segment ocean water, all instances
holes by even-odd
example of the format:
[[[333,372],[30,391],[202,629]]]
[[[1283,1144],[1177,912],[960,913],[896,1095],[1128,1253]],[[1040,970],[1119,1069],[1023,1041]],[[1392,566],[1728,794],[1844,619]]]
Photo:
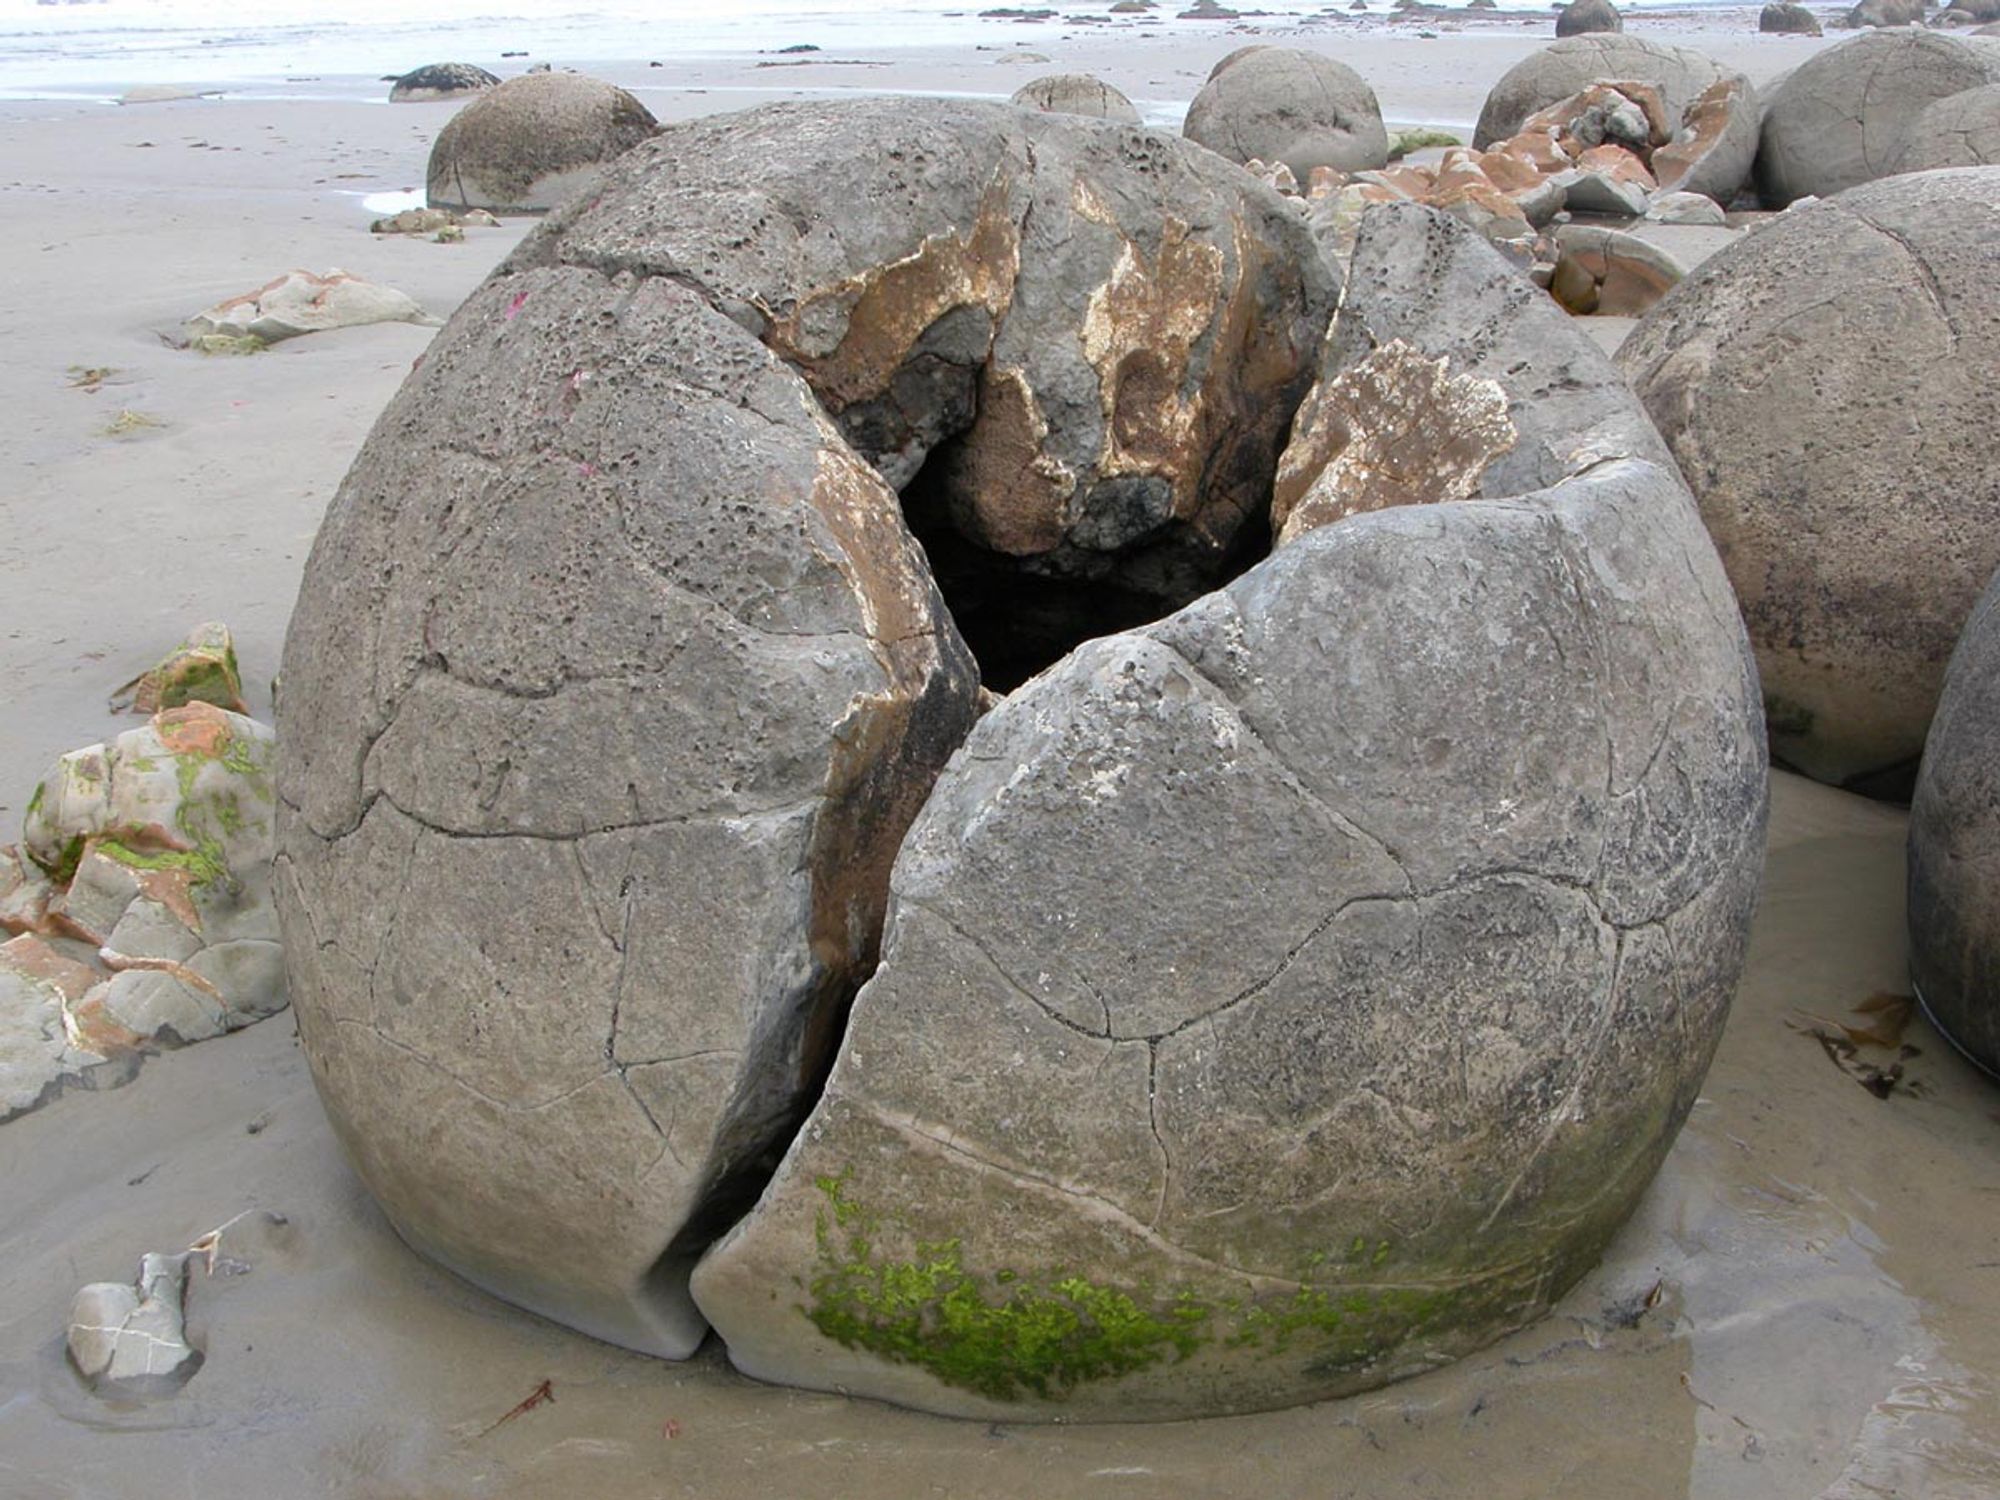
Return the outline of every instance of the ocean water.
[[[752,54],[806,42],[830,52],[865,48],[872,52],[975,42],[1036,45],[1079,30],[1064,15],[1105,15],[1110,0],[624,0],[344,0],[336,5],[320,0],[0,0],[0,98],[114,91],[149,83],[248,85],[309,77],[378,76],[433,61],[458,60],[483,64],[504,76],[540,59],[561,64],[620,59]],[[1346,0],[1232,0],[1237,10],[1264,12],[1267,26],[1336,10],[1344,16]],[[995,5],[1058,10],[1055,20],[1028,23],[982,18],[977,12]],[[1176,21],[1179,0],[1164,0],[1148,29],[1186,27],[1214,34],[1215,23]],[[1501,8],[1545,12],[1548,0],[1498,0]],[[1372,0],[1372,9],[1385,11],[1389,0]],[[502,59],[511,50],[529,58]]]

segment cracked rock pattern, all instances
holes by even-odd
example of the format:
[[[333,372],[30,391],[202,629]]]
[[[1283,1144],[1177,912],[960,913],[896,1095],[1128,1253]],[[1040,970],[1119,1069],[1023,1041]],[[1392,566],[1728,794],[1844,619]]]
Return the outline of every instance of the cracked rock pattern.
[[[616,1343],[678,1357],[705,1331],[685,1289],[689,1265],[765,1180],[823,1076],[847,1001],[874,963],[894,850],[976,711],[978,682],[893,490],[945,445],[961,524],[988,545],[1059,566],[1217,558],[1268,482],[1337,290],[1294,215],[1236,170],[1166,136],[1009,108],[899,100],[767,109],[675,127],[612,167],[598,190],[551,217],[458,313],[382,418],[331,507],[307,569],[284,660],[278,890],[302,1038],[331,1118],[364,1179],[409,1242],[501,1296]]]
[[[1912,26],[1871,31],[1812,55],[1771,90],[1766,103],[1755,171],[1758,193],[1768,207],[1781,208],[1804,196],[1825,197],[1898,171],[1907,133],[1928,107],[1938,100],[2000,81],[2000,41],[1978,37],[1951,37]]]
[[[1820,780],[1907,795],[1947,661],[1974,602],[2000,562],[2000,475],[1991,463],[1987,390],[2000,350],[2000,308],[1989,253],[2000,226],[2000,168],[1977,167],[1884,179],[1791,212],[1705,263],[1651,310],[1618,358],[1689,482],[1734,585],[1758,658],[1774,754]]]
[[[143,1046],[203,1041],[282,1010],[286,1000],[269,871],[273,850],[272,730],[255,721],[199,701],[159,712],[143,727],[63,756],[31,795],[21,845],[0,851],[0,965],[0,1121],[48,1100],[68,1082],[127,1077]]]
[[[1911,121],[1891,170],[1900,173],[2000,163],[2000,81],[1952,94],[1929,105]]]
[[[187,1342],[184,1317],[189,1255],[144,1254],[136,1283],[92,1283],[80,1288],[73,1300],[66,1340],[72,1362],[93,1388],[107,1395],[167,1394],[181,1387],[198,1370],[203,1356]]]
[[[1273,1407],[1365,1388],[1446,1360],[1538,1315],[1593,1261],[1652,1175],[1698,1091],[1740,969],[1762,850],[1766,775],[1752,667],[1728,586],[1684,486],[1618,374],[1560,312],[1460,224],[1414,204],[1368,215],[1321,372],[1351,444],[1411,430],[1390,386],[1464,393],[1485,433],[1426,486],[1381,487],[1355,465],[1367,504],[1288,531],[1278,552],[1233,583],[1149,627],[1088,642],[985,715],[944,772],[897,857],[881,964],[858,998],[828,1087],[757,1206],[697,1267],[693,1293],[746,1373],[979,1418],[1161,1419]]]
[[[1655,85],[1661,92],[1668,120],[1680,121],[1697,98],[1714,83],[1737,75],[1700,53],[1627,34],[1601,32],[1565,38],[1524,58],[1499,79],[1483,104],[1472,142],[1480,150],[1516,135],[1530,116],[1597,83],[1627,81]]]

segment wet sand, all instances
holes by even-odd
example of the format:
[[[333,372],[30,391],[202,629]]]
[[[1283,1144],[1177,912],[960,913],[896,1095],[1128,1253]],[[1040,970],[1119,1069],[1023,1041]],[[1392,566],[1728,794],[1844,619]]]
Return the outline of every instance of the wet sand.
[[[1771,861],[1748,974],[1703,1097],[1659,1179],[1606,1260],[1547,1321],[1455,1366],[1364,1397],[1267,1415],[1156,1427],[981,1426],[756,1385],[733,1374],[713,1344],[683,1367],[627,1355],[495,1302],[406,1251],[340,1161],[286,1017],[149,1062],[125,1088],[69,1094],[0,1132],[0,1497],[469,1496],[1276,1496],[1991,1497],[2000,1486],[2000,1093],[1917,1020],[1904,1085],[1877,1099],[1801,1029],[1904,983],[1901,814],[1781,775],[1775,786]],[[0,363],[7,525],[0,529],[0,835],[11,836],[32,781],[55,754],[122,728],[104,697],[204,617],[232,624],[261,710],[312,530],[368,426],[431,335],[396,324],[308,337],[251,359],[200,359],[158,340],[181,316],[293,266],[345,266],[448,313],[524,230],[473,230],[463,246],[370,237],[357,194],[420,184],[427,143],[451,106],[375,107],[292,98],[109,107],[63,103],[0,104],[0,190],[9,359]],[[192,1323],[208,1362],[175,1400],[118,1407],[88,1395],[63,1359],[62,1324],[78,1284],[131,1276],[141,1251],[174,1249],[248,1209],[223,1246],[247,1271],[196,1279]],[[1376,36],[1362,66],[1399,122],[1469,120],[1498,72],[1545,39],[1546,22],[1484,35]],[[1094,38],[1050,67],[1092,67],[1155,108],[1178,109],[1213,59],[1246,37],[1221,33],[1204,49]],[[767,86],[749,59],[690,71],[613,67],[667,117],[755,100],[720,90]],[[1038,71],[968,54],[868,71],[868,86],[1007,93]],[[1817,44],[1744,34],[1679,37],[1767,76]],[[162,422],[122,439],[102,435],[122,408]],[[115,369],[95,395],[68,385],[69,366]],[[499,1422],[546,1380],[555,1400]]]

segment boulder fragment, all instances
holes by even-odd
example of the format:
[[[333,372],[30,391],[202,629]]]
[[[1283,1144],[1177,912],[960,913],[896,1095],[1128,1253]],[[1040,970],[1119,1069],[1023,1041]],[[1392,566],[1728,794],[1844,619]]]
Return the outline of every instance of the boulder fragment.
[[[68,1354],[80,1374],[102,1395],[165,1395],[184,1386],[199,1368],[203,1357],[187,1340],[184,1317],[189,1255],[144,1254],[136,1283],[92,1283],[80,1289],[73,1300],[67,1335]]]
[[[322,275],[296,268],[252,291],[227,299],[183,322],[184,337],[206,347],[211,340],[256,340],[260,346],[315,332],[382,322],[432,322],[415,301],[400,291],[367,281],[336,268]]]

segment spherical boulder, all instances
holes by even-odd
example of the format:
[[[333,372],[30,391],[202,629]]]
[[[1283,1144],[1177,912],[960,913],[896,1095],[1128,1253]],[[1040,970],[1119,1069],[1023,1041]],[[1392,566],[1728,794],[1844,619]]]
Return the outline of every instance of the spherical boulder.
[[[1938,169],[2000,163],[2000,82],[1952,94],[1929,105],[1910,123],[1889,172],[1897,174]]]
[[[1911,978],[1918,997],[1938,1027],[1971,1058],[1991,1073],[2000,1074],[2000,582],[1989,586],[1973,610],[1950,661],[1910,807],[1908,903]]]
[[[1616,371],[1564,315],[1464,225],[1407,202],[1364,219],[1341,314],[1279,477],[1277,551],[1232,584],[1158,623],[1087,643],[986,714],[944,773],[898,855],[881,964],[858,998],[829,1085],[759,1203],[696,1268],[693,1292],[745,1372],[983,1419],[1150,1420],[1271,1407],[1361,1389],[1437,1364],[1537,1315],[1592,1263],[1653,1172],[1696,1094],[1740,967],[1760,855],[1766,780],[1753,674],[1729,588],[1672,464]]]
[[[478,66],[464,63],[441,63],[420,67],[395,79],[389,96],[390,102],[427,102],[444,99],[452,99],[497,86],[501,82],[497,76]]]
[[[1702,54],[1629,35],[1600,33],[1562,39],[1524,58],[1499,79],[1486,98],[1474,134],[1474,145],[1481,149],[1514,136],[1530,115],[1572,96],[1598,81],[1635,81],[1659,87],[1669,120],[1677,123],[1695,99],[1716,82],[1735,75]]]
[[[1190,104],[1183,129],[1186,137],[1240,164],[1256,159],[1267,164],[1284,163],[1300,183],[1309,182],[1313,168],[1326,167],[1342,172],[1379,169],[1387,164],[1388,141],[1376,94],[1354,70],[1321,54],[1290,48],[1258,46],[1239,50],[1222,61]]]
[[[1774,755],[1823,782],[1906,792],[1934,709],[1946,661],[1975,598],[2000,561],[2000,476],[1989,435],[1988,373],[2000,359],[2000,287],[1991,274],[1988,248],[2000,234],[2000,167],[1891,177],[1789,213],[1713,257],[1655,306],[1619,351],[1619,361],[1682,467],[1728,569],[1758,654]]]
[[[1775,0],[1764,6],[1759,17],[1759,32],[1766,34],[1790,34],[1816,36],[1823,34],[1820,23],[1808,8],[1791,0]]]
[[[851,995],[876,960],[891,859],[979,704],[978,672],[925,555],[981,569],[999,621],[1029,634],[1056,583],[1009,567],[1078,568],[1071,603],[1208,588],[1270,481],[1339,292],[1297,213],[1234,167],[1167,135],[1000,105],[886,99],[766,108],[675,125],[606,169],[599,189],[559,209],[463,304],[385,413],[333,501],[308,563],[286,647],[280,727],[279,901],[302,1037],[331,1121],[363,1179],[409,1243],[501,1296],[620,1345],[684,1356],[706,1330],[686,1291],[689,1267],[757,1193],[821,1083]],[[903,508],[935,525],[920,546]]]
[[[1558,14],[1555,25],[1555,35],[1560,38],[1597,33],[1622,33],[1624,28],[1621,16],[1610,0],[1571,0]]]
[[[607,83],[570,72],[522,75],[484,92],[446,123],[434,143],[428,163],[426,193],[428,206],[456,210],[479,208],[502,213],[541,213],[555,207],[606,163],[653,135],[657,127],[652,114],[628,92]]]
[[[1089,74],[1061,74],[1035,79],[1014,94],[1010,102],[1017,106],[1047,113],[1068,114],[1106,119],[1135,126],[1141,123],[1139,112],[1121,91]]]
[[[1897,29],[1870,32],[1814,54],[1788,75],[1767,97],[1755,174],[1758,191],[1768,207],[1783,207],[1803,196],[1825,197],[1889,173],[1898,159],[1911,124],[1932,102],[2000,80],[2000,47],[1987,40],[1948,36],[1921,30]]]

